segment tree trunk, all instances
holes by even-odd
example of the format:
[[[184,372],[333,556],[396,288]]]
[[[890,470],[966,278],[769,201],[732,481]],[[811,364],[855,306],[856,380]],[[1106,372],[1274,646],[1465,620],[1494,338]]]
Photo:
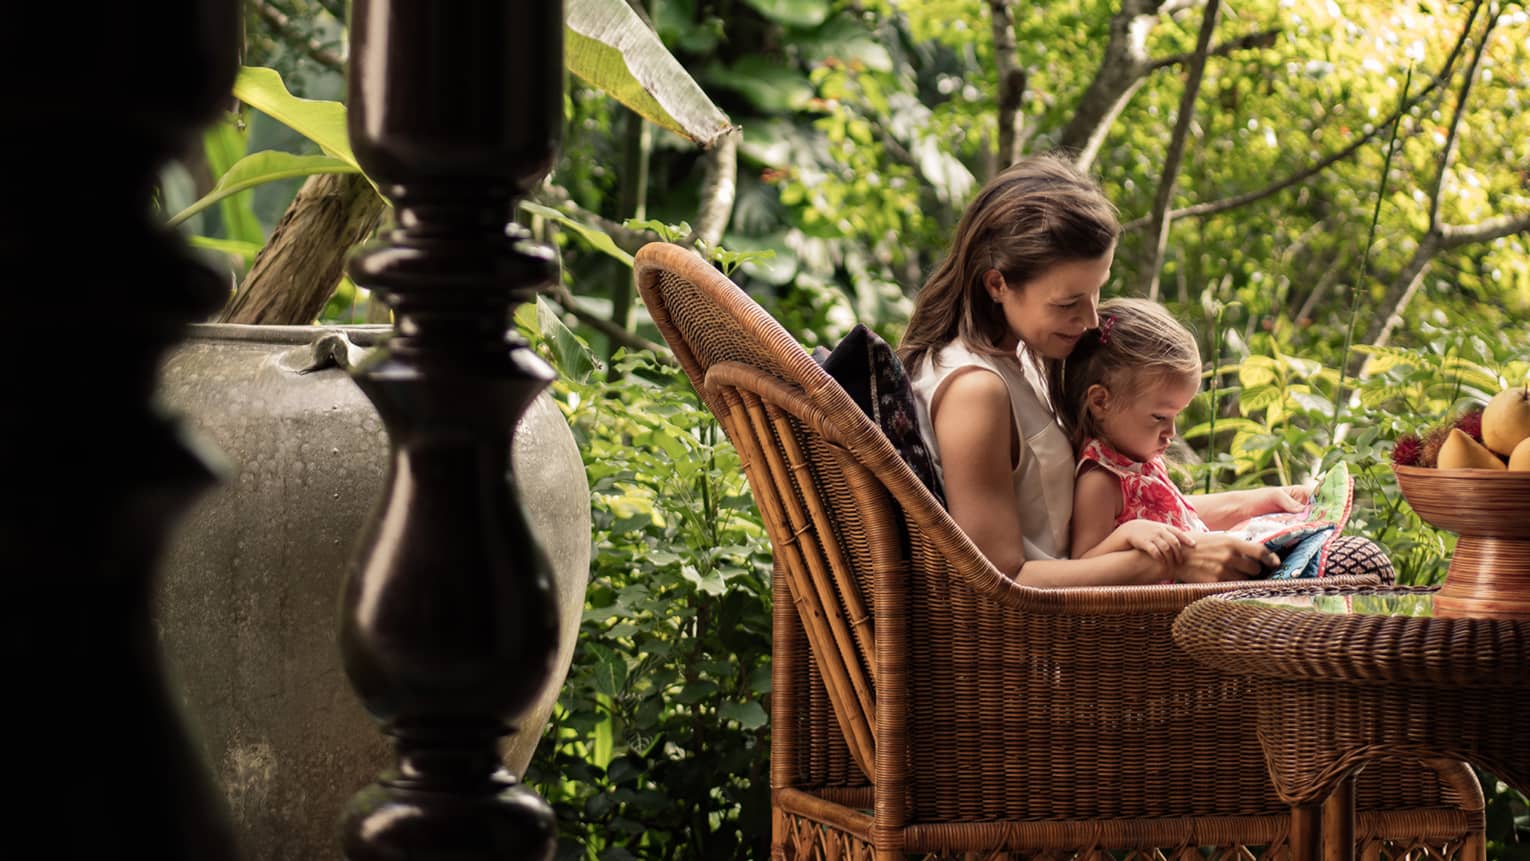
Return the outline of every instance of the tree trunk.
[[[1167,244],[1171,220],[1167,215],[1193,117],[1208,52],[1220,9],[1220,0],[1208,0],[1198,37],[1196,49],[1189,63],[1176,122],[1165,158],[1163,170],[1155,196],[1150,233],[1153,251],[1147,274],[1147,296],[1154,301],[1159,299],[1160,273]]]
[[[348,252],[376,229],[386,205],[365,178],[357,174],[327,174],[309,177],[256,258],[243,286],[218,319],[223,323],[305,325],[313,322],[337,287]]]
[[[1111,125],[1143,82],[1153,65],[1146,48],[1146,38],[1166,0],[1124,0],[1120,11],[1111,21],[1109,39],[1099,68],[1082,97],[1072,118],[1061,134],[1059,148],[1076,154],[1073,160],[1082,169],[1089,169]]]
[[[1026,72],[1017,66],[1013,6],[1014,0],[989,0],[996,67],[998,71],[998,137],[997,166],[1000,170],[1018,161],[1025,136],[1023,130],[1024,117],[1020,110],[1027,81]]]
[[[710,246],[717,246],[721,241],[730,220],[737,193],[737,148],[742,133],[732,132],[718,138],[703,156],[704,173],[698,206],[697,221],[692,240],[699,239]]]

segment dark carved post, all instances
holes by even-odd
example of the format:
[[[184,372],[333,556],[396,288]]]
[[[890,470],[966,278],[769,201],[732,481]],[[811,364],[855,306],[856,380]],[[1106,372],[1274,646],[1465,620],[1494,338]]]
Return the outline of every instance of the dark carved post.
[[[0,26],[0,79],[12,82],[0,121],[0,152],[7,202],[0,210],[0,268],[4,281],[0,364],[6,376],[0,422],[0,575],[5,593],[0,639],[4,644],[6,770],[13,780],[0,856],[109,859],[129,853],[163,859],[229,860],[235,851],[220,798],[200,763],[167,685],[151,616],[155,568],[173,522],[215,473],[182,442],[180,429],[151,405],[160,359],[192,323],[218,308],[227,290],[153,211],[157,172],[190,145],[228,99],[238,60],[238,0],[163,0],[141,4],[22,4]],[[68,45],[68,59],[39,66],[37,44]]]
[[[351,860],[550,858],[555,824],[548,805],[501,767],[497,747],[548,681],[556,648],[556,611],[548,566],[531,534],[510,474],[509,437],[519,416],[554,375],[549,367],[507,333],[511,312],[557,274],[554,256],[511,222],[516,202],[547,174],[554,162],[562,121],[562,3],[554,0],[354,0],[348,125],[357,159],[395,204],[399,228],[351,262],[352,277],[381,294],[395,312],[395,334],[385,351],[357,371],[358,382],[377,407],[393,443],[388,492],[347,576],[340,644],[348,675],[367,708],[396,742],[399,765],[355,797],[344,819],[343,848]]]

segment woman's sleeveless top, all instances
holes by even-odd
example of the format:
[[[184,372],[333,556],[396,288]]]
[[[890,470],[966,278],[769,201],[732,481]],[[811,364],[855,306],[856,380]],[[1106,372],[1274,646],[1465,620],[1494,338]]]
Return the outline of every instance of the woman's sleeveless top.
[[[1204,532],[1208,531],[1192,505],[1170,478],[1160,457],[1144,463],[1127,457],[1098,439],[1090,439],[1079,454],[1078,469],[1080,473],[1092,463],[1117,477],[1121,488],[1123,503],[1116,525],[1135,519],[1143,519],[1164,523],[1188,532]]]
[[[945,383],[957,373],[976,367],[998,375],[1005,383],[1020,444],[1018,461],[1010,478],[1021,515],[1021,528],[1026,559],[1055,559],[1068,557],[1075,469],[1072,449],[1044,396],[1046,388],[1031,360],[1023,355],[989,356],[973,352],[956,341],[935,352],[925,354],[910,376],[917,403],[919,430],[933,458],[936,473],[944,481],[939,449],[935,441],[930,405],[936,403]],[[1008,440],[995,440],[995,444],[1008,446]]]

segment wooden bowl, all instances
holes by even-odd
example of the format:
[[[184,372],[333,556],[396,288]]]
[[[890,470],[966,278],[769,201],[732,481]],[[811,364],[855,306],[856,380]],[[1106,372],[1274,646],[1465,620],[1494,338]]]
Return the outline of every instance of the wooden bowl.
[[[1474,469],[1443,470],[1417,467],[1393,466],[1402,495],[1423,521],[1459,536],[1444,582],[1434,601],[1435,616],[1530,619],[1530,472]]]

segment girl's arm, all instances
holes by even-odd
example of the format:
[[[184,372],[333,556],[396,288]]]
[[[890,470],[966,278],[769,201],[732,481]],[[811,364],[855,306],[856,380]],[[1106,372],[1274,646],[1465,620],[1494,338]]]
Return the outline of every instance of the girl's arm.
[[[1183,548],[1194,546],[1195,542],[1190,535],[1169,525],[1148,520],[1134,519],[1116,526],[1124,503],[1119,479],[1107,471],[1099,468],[1086,468],[1076,479],[1071,532],[1072,558],[1087,559],[1117,551],[1136,549],[1148,554],[1158,561],[1177,566],[1185,561]]]
[[[1300,511],[1310,499],[1310,489],[1300,486],[1283,486],[1205,494],[1186,497],[1209,530],[1225,530],[1251,517],[1272,512],[1291,512]]]
[[[1126,542],[1119,540],[1110,541],[1115,531],[1115,521],[1120,515],[1123,502],[1119,479],[1104,470],[1094,468],[1085,470],[1076,478],[1072,518],[1070,526],[1072,558],[1086,558],[1128,548]]]

